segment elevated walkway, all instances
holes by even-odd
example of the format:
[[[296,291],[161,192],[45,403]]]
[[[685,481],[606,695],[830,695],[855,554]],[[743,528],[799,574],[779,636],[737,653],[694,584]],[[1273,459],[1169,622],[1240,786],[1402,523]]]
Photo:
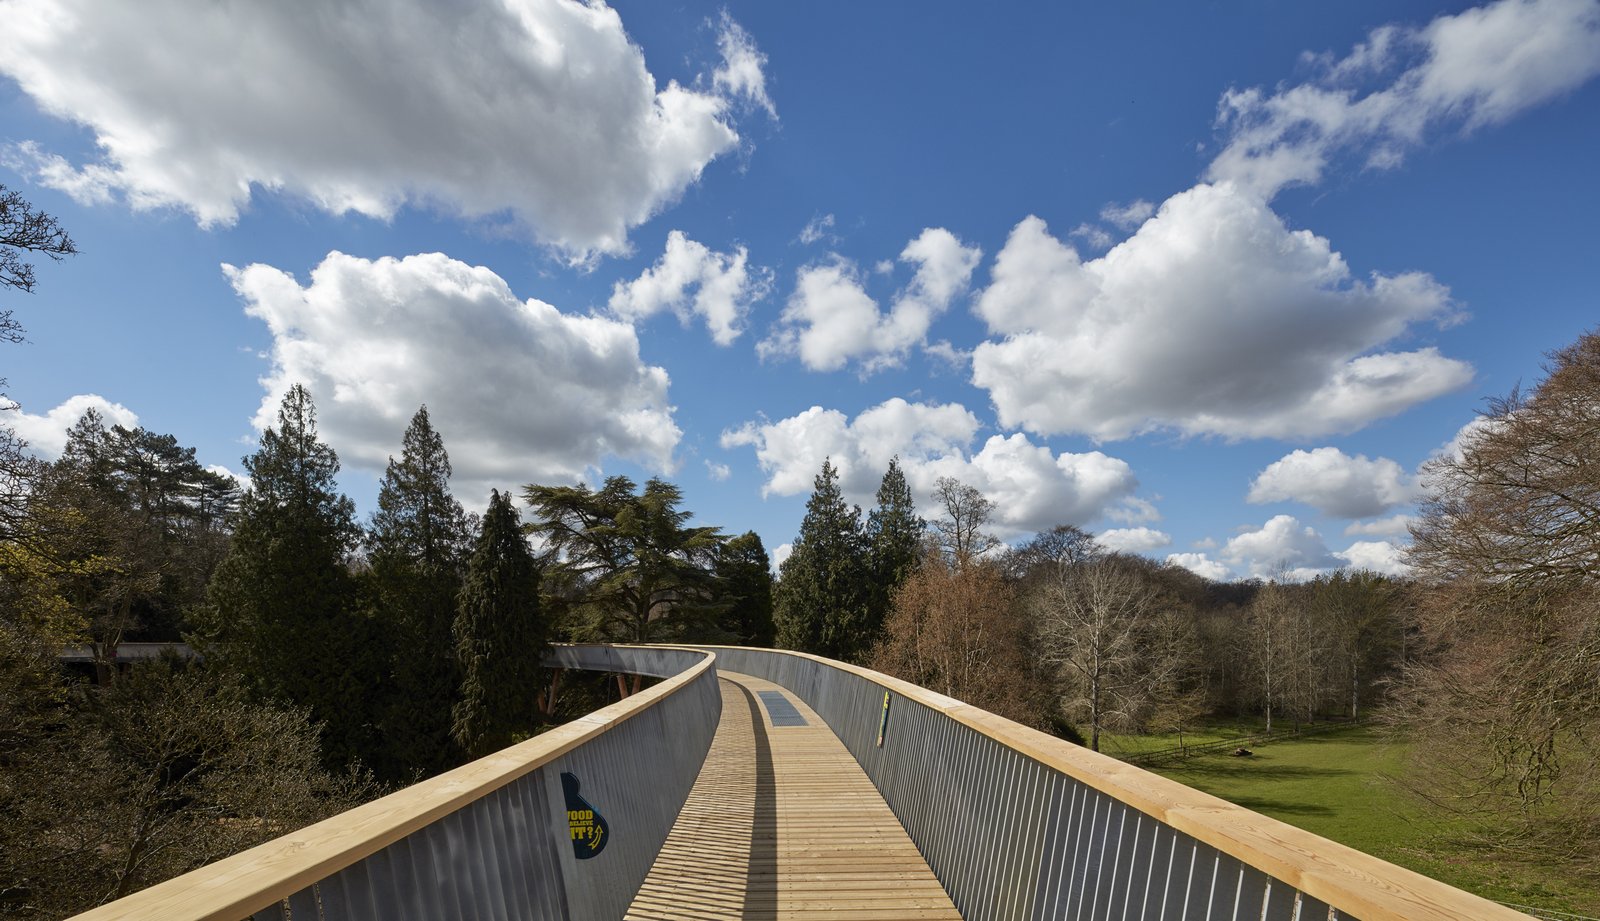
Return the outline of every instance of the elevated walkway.
[[[870,919],[1272,921],[1525,921],[1529,916],[890,676],[807,654],[738,647],[559,646],[545,662],[554,667],[658,676],[661,683],[518,745],[81,915],[79,921],[528,921],[757,918]]]
[[[722,715],[706,761],[678,819],[625,917],[631,921],[720,921],[724,919],[839,919],[843,921],[888,921],[892,919],[961,919],[958,912],[894,814],[844,745],[808,705],[772,682],[723,670],[721,675]]]

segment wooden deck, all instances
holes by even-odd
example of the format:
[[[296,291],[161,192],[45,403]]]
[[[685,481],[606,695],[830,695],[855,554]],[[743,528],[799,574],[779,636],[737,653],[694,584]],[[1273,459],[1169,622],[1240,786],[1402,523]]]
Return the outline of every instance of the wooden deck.
[[[702,773],[626,918],[683,921],[710,919],[840,919],[844,921],[909,921],[913,919],[961,919],[950,899],[859,765],[817,715],[795,696],[764,680],[722,671],[723,714]],[[804,726],[773,726],[759,693],[780,691],[807,722]]]

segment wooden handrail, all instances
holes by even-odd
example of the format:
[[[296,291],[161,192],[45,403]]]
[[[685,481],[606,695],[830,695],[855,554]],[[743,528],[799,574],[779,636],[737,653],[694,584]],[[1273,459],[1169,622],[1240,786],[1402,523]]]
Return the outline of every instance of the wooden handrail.
[[[1151,772],[1054,737],[941,694],[873,670],[805,653],[778,650],[759,650],[804,658],[848,672],[938,712],[1036,761],[1108,795],[1341,911],[1364,921],[1529,921],[1530,916],[1357,850],[1236,805]],[[710,650],[741,648],[709,645],[695,647]]]
[[[566,753],[620,725],[683,688],[715,664],[716,655],[700,648],[655,646],[705,654],[704,660],[652,687],[533,738],[381,798],[74,917],[73,921],[237,921],[280,901],[526,775]]]

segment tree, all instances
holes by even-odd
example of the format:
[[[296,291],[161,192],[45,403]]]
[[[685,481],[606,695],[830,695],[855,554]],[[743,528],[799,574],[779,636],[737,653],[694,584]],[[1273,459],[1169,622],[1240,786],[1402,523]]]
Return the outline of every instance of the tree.
[[[1412,529],[1411,562],[1417,571],[1436,581],[1469,579],[1509,591],[1559,592],[1600,583],[1600,473],[1592,459],[1600,437],[1600,332],[1592,332],[1550,356],[1546,378],[1531,394],[1515,390],[1505,399],[1491,401],[1487,414],[1462,437],[1459,453],[1440,456],[1425,466],[1424,479],[1430,492]]]
[[[1411,565],[1425,587],[1418,613],[1419,658],[1409,664],[1396,688],[1391,714],[1416,742],[1414,752],[1427,796],[1447,809],[1480,818],[1499,843],[1540,850],[1593,867],[1600,848],[1600,765],[1592,741],[1600,735],[1600,465],[1600,332],[1590,332],[1548,357],[1545,378],[1531,391],[1492,401],[1484,417],[1461,437],[1459,451],[1438,457],[1423,468],[1428,495],[1412,528]]]
[[[35,282],[34,265],[28,261],[29,254],[39,254],[56,261],[78,252],[76,245],[54,217],[35,208],[18,193],[0,184],[0,287],[32,292]],[[23,329],[9,308],[0,311],[0,341],[22,342]]]
[[[524,537],[518,515],[508,494],[493,490],[468,567],[453,630],[455,655],[463,677],[460,696],[452,710],[452,739],[473,758],[492,753],[534,732],[537,716],[534,689],[540,685],[542,662],[549,645],[548,631],[540,609],[540,571]]]
[[[1000,545],[1001,541],[984,530],[994,510],[994,504],[977,489],[951,477],[939,477],[932,498],[941,515],[931,525],[938,545],[953,564],[959,567],[983,556]]]
[[[917,516],[913,497],[897,458],[892,458],[876,495],[877,507],[869,513],[865,528],[865,539],[870,557],[871,595],[865,643],[868,647],[876,642],[891,605],[894,591],[914,571],[921,559],[923,538],[927,527],[925,520]]]
[[[1265,585],[1252,602],[1247,613],[1243,638],[1247,670],[1252,677],[1256,699],[1265,717],[1265,731],[1271,733],[1275,706],[1281,710],[1288,682],[1292,611],[1286,588],[1276,580]]]
[[[64,454],[56,463],[40,466],[31,488],[26,519],[26,537],[5,549],[0,564],[11,582],[20,614],[43,632],[92,645],[101,682],[113,680],[116,649],[124,637],[147,626],[153,615],[167,621],[174,639],[177,604],[162,604],[163,587],[172,568],[166,532],[138,500],[145,499],[119,481],[115,441],[92,408],[70,428]]]
[[[543,541],[550,592],[576,606],[586,622],[581,629],[585,637],[611,642],[648,643],[680,639],[715,638],[715,623],[726,607],[720,598],[713,566],[723,536],[716,528],[687,526],[693,514],[679,508],[682,493],[677,486],[653,477],[637,495],[632,479],[614,475],[596,491],[584,486],[526,486],[524,496],[535,515],[527,529]]]
[[[465,511],[448,490],[452,469],[445,447],[424,406],[416,412],[405,433],[400,459],[390,458],[380,485],[376,509],[367,537],[376,622],[381,625],[390,669],[380,706],[381,750],[373,767],[382,777],[399,780],[419,772],[428,776],[450,766],[455,757],[451,741],[452,711],[461,676],[451,637],[471,538]]]
[[[371,714],[366,696],[377,682],[369,624],[360,614],[356,583],[346,564],[359,539],[352,501],[338,492],[334,478],[340,466],[334,450],[318,439],[314,403],[303,386],[296,384],[285,394],[275,426],[263,431],[258,450],[243,460],[252,482],[242,499],[232,546],[213,577],[196,638],[210,656],[239,672],[257,697],[311,710],[312,718],[325,723],[325,753],[332,765],[342,765],[371,750]]]
[[[859,507],[846,505],[835,468],[825,459],[789,557],[781,565],[774,610],[778,646],[849,661],[859,661],[869,650],[870,575]]]
[[[1061,670],[1069,686],[1068,711],[1089,726],[1089,746],[1098,752],[1102,732],[1109,727],[1135,728],[1141,724],[1141,709],[1149,704],[1149,692],[1167,682],[1178,663],[1156,656],[1156,625],[1166,605],[1158,586],[1138,561],[1113,554],[1091,563],[1057,565],[1052,576],[1041,580],[1032,591],[1030,605],[1036,626],[1041,658]]]
[[[360,775],[332,775],[319,764],[317,730],[304,712],[253,703],[233,677],[202,666],[158,662],[137,667],[115,687],[74,694],[47,655],[31,654],[7,641],[17,634],[0,629],[0,701],[24,703],[27,717],[0,748],[0,881],[0,912],[9,917],[64,917],[122,896],[357,805],[376,792]]]
[[[758,535],[751,531],[723,542],[718,551],[715,572],[720,584],[720,591],[729,606],[721,621],[722,629],[731,635],[737,644],[770,648],[776,638],[773,617],[773,581],[770,569],[770,560]]]
[[[1340,570],[1330,575],[1318,577],[1306,586],[1314,621],[1327,640],[1330,670],[1343,690],[1349,716],[1353,719],[1361,714],[1362,703],[1372,697],[1375,682],[1392,675],[1399,665],[1404,629],[1400,615],[1403,593],[1402,586],[1392,578],[1364,570]]]
[[[929,548],[928,555],[896,592],[882,641],[874,651],[869,666],[1036,728],[1051,728],[1051,709],[1047,683],[1042,681],[1031,653],[1033,645],[1026,620],[1019,615],[1012,588],[999,567],[990,561],[972,561],[961,567],[954,566],[935,548]]]
[[[1051,577],[1062,566],[1073,566],[1091,562],[1102,556],[1105,552],[1090,533],[1072,525],[1058,525],[1047,530],[1041,531],[1022,545],[1007,551],[1001,561],[1008,575],[1016,581],[1032,581],[1036,576]]]
[[[0,288],[32,292],[36,279],[29,256],[36,253],[56,261],[77,252],[76,245],[55,218],[35,208],[18,193],[0,184]],[[17,538],[27,503],[33,492],[33,480],[41,465],[26,453],[26,442],[8,425],[0,424],[0,541]],[[23,341],[23,328],[9,307],[0,310],[0,342],[18,343]],[[0,412],[18,408],[4,396],[6,380],[0,376]]]

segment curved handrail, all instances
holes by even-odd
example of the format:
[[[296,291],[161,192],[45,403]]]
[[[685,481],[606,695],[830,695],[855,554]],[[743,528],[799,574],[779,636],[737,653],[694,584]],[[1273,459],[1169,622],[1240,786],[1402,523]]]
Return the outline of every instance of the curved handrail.
[[[1115,799],[1346,914],[1369,921],[1457,921],[1468,918],[1490,921],[1527,921],[1529,916],[1365,853],[1228,802],[1159,775],[1027,727],[942,694],[866,668],[799,652],[706,645],[698,647],[722,653],[720,668],[743,672],[752,653],[790,656],[850,674],[939,713],[1020,754]],[[769,674],[760,676],[784,685],[780,678]]]
[[[715,668],[716,654],[686,647],[651,647],[702,654],[703,660],[654,686],[535,737],[409,787],[76,916],[75,921],[236,921],[271,906],[490,794],[629,721],[691,685],[702,674]]]

